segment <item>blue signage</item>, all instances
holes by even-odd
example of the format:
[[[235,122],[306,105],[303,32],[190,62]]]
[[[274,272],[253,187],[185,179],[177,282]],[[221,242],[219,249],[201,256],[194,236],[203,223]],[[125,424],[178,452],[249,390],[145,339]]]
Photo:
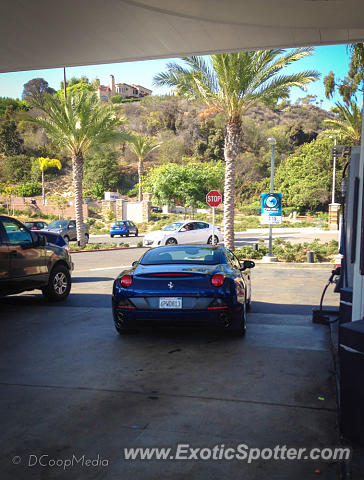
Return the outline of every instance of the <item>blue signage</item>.
[[[282,193],[262,193],[261,198],[261,209],[262,223],[271,224],[280,224],[282,215]]]

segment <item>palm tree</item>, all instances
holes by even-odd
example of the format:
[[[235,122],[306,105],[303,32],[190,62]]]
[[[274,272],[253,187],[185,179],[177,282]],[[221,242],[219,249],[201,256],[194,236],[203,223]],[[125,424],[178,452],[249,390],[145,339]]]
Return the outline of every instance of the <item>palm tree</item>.
[[[353,145],[360,145],[361,141],[362,119],[362,113],[359,107],[355,102],[351,101],[350,106],[339,103],[336,103],[335,112],[338,113],[338,118],[324,120],[324,124],[329,128],[323,131],[321,135],[326,137],[331,136],[336,137],[339,143],[349,143]]]
[[[319,73],[315,71],[307,71],[299,73],[284,75],[280,72],[286,66],[305,57],[313,54],[313,48],[299,48],[286,53],[282,49],[211,55],[207,61],[202,57],[184,57],[187,68],[175,63],[168,64],[168,71],[157,75],[154,79],[154,83],[158,86],[166,85],[174,87],[178,93],[192,98],[201,100],[208,106],[223,114],[226,122],[224,155],[225,163],[224,208],[224,226],[225,244],[229,249],[234,250],[234,222],[236,161],[240,152],[242,132],[242,118],[250,108],[259,102],[268,102],[273,98],[283,96],[287,92],[287,88],[295,86],[301,87],[319,77]]]
[[[37,159],[40,171],[41,171],[42,177],[42,194],[43,206],[45,203],[45,190],[44,177],[45,171],[49,169],[50,168],[56,167],[60,170],[62,167],[61,162],[57,159],[53,159],[42,157],[41,157]]]
[[[95,94],[84,92],[75,92],[69,94],[66,99],[45,95],[43,104],[34,102],[33,104],[45,113],[45,117],[29,119],[39,124],[47,133],[52,142],[68,151],[72,159],[73,181],[75,196],[75,208],[77,239],[81,247],[85,247],[85,234],[83,226],[83,195],[82,190],[84,157],[89,150],[101,144],[121,142],[130,138],[119,128],[125,123],[125,119],[118,117],[112,107],[100,103]]]
[[[133,153],[137,156],[138,160],[138,182],[139,186],[138,193],[138,200],[142,202],[142,179],[144,172],[144,167],[143,163],[147,156],[154,150],[161,145],[155,139],[136,134],[133,134],[128,141],[129,147]]]

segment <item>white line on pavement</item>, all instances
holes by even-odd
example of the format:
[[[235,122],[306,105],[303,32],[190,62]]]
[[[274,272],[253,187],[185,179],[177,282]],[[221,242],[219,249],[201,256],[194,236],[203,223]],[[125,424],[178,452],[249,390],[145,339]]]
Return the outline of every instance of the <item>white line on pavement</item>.
[[[128,268],[131,266],[129,265],[126,265],[122,266],[115,266],[109,267],[93,268],[86,271],[100,271],[104,270],[119,269]]]

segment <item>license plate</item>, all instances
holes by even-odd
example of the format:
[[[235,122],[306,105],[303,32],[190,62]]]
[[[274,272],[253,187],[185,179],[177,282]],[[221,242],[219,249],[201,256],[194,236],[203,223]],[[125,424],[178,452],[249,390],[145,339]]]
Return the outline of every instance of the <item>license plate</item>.
[[[159,300],[159,308],[162,309],[181,309],[182,307],[182,297],[160,297]]]

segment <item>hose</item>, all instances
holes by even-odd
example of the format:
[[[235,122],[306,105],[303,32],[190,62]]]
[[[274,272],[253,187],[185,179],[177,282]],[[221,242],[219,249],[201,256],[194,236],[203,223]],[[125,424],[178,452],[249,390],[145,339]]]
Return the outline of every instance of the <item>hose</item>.
[[[343,286],[346,287],[348,286],[347,269],[348,268],[347,263],[348,261],[346,253],[346,239],[345,216],[345,208],[346,210],[345,199],[346,188],[345,179],[346,171],[350,164],[350,158],[343,169],[341,186],[342,208],[342,236],[341,243],[343,255],[343,263],[344,269],[343,282]]]
[[[332,270],[331,274],[325,286],[321,296],[320,303],[319,311],[322,316],[323,301],[327,290],[330,284],[335,283],[333,279],[334,279],[335,276],[341,275],[341,267],[337,267],[336,269]],[[337,316],[337,318],[333,320],[326,319],[329,324],[337,322],[339,318],[339,316]]]

